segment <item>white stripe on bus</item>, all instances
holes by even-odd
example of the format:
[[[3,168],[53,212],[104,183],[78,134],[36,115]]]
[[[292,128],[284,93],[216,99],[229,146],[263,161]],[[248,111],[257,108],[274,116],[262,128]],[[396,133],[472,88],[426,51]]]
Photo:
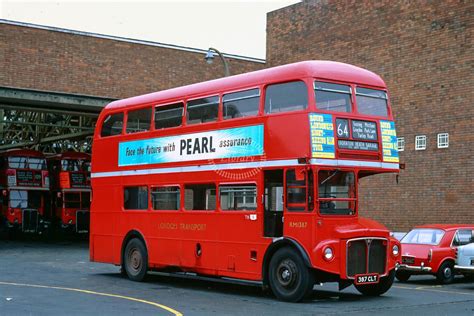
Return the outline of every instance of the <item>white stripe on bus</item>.
[[[135,170],[129,170],[106,172],[98,172],[90,174],[92,178],[98,178],[124,176],[135,176],[157,174],[208,171],[241,169],[257,168],[293,166],[304,165],[299,163],[297,159],[293,159],[289,160],[278,160],[224,164],[217,164],[163,168],[158,168]],[[364,161],[348,160],[316,159],[310,159],[311,165],[328,166],[353,167],[364,167],[388,169],[395,170],[399,169],[399,163],[368,162]]]

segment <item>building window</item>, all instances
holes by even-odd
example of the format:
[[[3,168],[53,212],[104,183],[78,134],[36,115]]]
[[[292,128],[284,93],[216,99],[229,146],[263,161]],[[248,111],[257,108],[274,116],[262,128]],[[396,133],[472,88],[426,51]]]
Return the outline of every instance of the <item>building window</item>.
[[[398,137],[397,140],[397,147],[399,152],[404,151],[405,145],[405,141],[404,137]]]
[[[439,133],[437,136],[437,147],[440,148],[448,148],[449,146],[449,134],[447,133]]]
[[[427,139],[426,135],[417,135],[415,139],[415,150],[425,150],[426,148],[426,143]]]
[[[144,210],[148,209],[148,188],[145,186],[136,186],[132,187],[124,187],[124,209],[129,210]]]
[[[154,210],[180,210],[180,190],[179,186],[169,186],[167,187],[155,187],[151,189],[151,195],[152,205]]]

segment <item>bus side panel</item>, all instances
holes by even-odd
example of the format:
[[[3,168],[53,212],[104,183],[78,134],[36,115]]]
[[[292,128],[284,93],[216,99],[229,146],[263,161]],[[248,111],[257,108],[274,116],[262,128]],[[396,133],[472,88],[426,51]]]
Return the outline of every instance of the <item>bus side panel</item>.
[[[117,209],[120,213],[120,204],[121,198],[118,198],[119,190],[118,186],[107,185],[105,180],[97,179],[94,184],[93,191],[93,201],[91,206],[90,231],[90,249],[91,253],[90,256],[92,261],[120,264],[120,255],[117,261],[117,249],[116,242],[114,242],[114,234],[116,227]]]

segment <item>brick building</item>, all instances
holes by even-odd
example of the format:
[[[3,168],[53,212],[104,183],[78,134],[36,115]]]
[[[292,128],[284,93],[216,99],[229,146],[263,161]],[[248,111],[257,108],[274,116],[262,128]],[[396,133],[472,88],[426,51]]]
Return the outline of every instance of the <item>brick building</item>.
[[[210,66],[204,62],[205,51],[192,48],[83,32],[34,25],[2,20],[0,24],[0,86],[52,91],[111,98],[121,98],[148,93],[220,77],[225,73],[219,60]],[[232,75],[264,68],[264,60],[233,55],[226,55]]]
[[[474,115],[474,58],[473,41],[474,3],[470,1],[349,1],[311,0],[267,13],[267,67],[309,59],[324,59],[350,63],[373,71],[382,76],[390,90],[400,144],[404,139],[404,147],[400,154],[401,162],[406,164],[406,169],[401,171],[398,178],[394,175],[380,175],[362,181],[361,196],[361,214],[380,221],[395,230],[406,230],[416,225],[430,222],[451,223],[474,223],[474,134],[473,129]],[[415,136],[418,136],[418,150],[415,149]],[[447,133],[449,144],[443,142]],[[422,147],[426,135],[426,149]]]

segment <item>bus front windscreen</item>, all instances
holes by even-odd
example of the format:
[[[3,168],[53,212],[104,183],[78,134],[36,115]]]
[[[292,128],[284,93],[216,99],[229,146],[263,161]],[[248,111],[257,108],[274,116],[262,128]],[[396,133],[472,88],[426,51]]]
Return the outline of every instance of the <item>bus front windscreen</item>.
[[[337,170],[320,170],[318,174],[319,208],[322,215],[351,215],[355,214],[356,195],[355,190],[355,178],[353,172],[349,172]]]

